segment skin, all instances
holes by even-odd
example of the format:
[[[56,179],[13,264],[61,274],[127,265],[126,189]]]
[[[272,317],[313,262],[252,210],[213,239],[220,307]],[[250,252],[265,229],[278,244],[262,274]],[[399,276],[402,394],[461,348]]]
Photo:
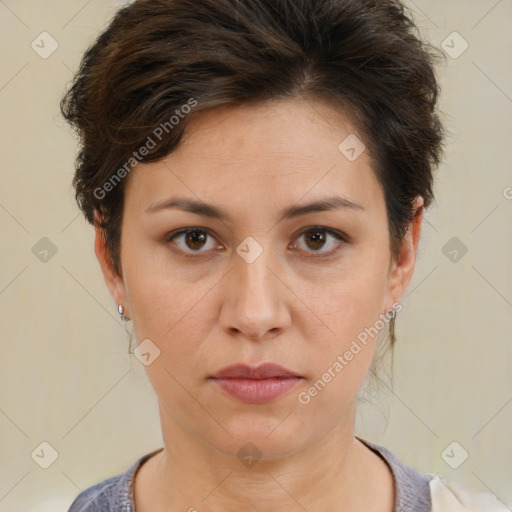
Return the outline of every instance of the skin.
[[[360,332],[371,326],[400,300],[413,274],[423,212],[421,196],[416,199],[417,213],[405,237],[398,260],[391,262],[384,194],[374,174],[368,150],[351,163],[337,148],[347,135],[358,132],[343,113],[325,101],[298,98],[232,108],[219,108],[201,113],[192,120],[179,147],[160,162],[137,165],[126,184],[121,246],[122,276],[116,274],[109,263],[101,231],[96,227],[96,253],[112,297],[132,320],[137,343],[149,338],[162,352],[145,370],[158,398],[164,448],[143,465],[135,477],[135,503],[137,511],[238,511],[243,503],[244,510],[293,512],[306,510],[393,511],[395,484],[386,462],[354,437],[355,400],[371,365],[378,339],[376,335],[306,406],[297,400],[298,393],[311,387],[350,346]],[[228,365],[240,362],[253,365],[273,361],[305,377],[296,388],[268,404],[246,404],[222,392],[208,377]],[[151,213],[144,211],[156,201],[178,196],[203,201],[225,209],[231,220],[221,221],[173,208]],[[344,208],[312,213],[282,221],[279,214],[286,207],[328,197],[336,193],[362,205],[364,210]],[[166,242],[165,235],[184,227],[202,228],[211,235],[195,245],[184,236]],[[315,225],[340,231],[349,237],[351,242],[341,242],[324,232],[325,244],[316,242],[303,230]],[[264,252],[250,264],[235,251],[248,235],[254,238]],[[248,441],[257,447],[262,457],[249,468],[236,455]]]

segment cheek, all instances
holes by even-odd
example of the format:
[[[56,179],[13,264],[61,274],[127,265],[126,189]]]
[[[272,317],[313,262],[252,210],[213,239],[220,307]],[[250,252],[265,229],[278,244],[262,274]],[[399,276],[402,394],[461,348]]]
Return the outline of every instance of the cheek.
[[[338,403],[345,399],[350,400],[356,395],[366,376],[372,361],[382,330],[387,329],[383,308],[386,296],[386,261],[378,258],[369,258],[351,267],[350,273],[347,277],[332,281],[328,289],[308,288],[306,302],[316,315],[308,314],[302,326],[305,339],[310,340],[310,348],[314,362],[315,379],[320,379],[318,386],[322,391],[318,395],[318,406],[325,400],[325,406],[331,398]]]
[[[360,250],[345,261],[345,265],[336,272],[331,273],[328,280],[318,281],[315,285],[312,281],[297,288],[297,293],[313,313],[302,317],[311,319],[302,327],[312,329],[321,327],[322,337],[327,344],[334,343],[337,349],[341,349],[366,328],[372,327],[382,312],[387,294],[387,260],[378,256],[378,251]],[[306,339],[318,339],[319,335],[311,332]],[[318,320],[314,320],[315,315]]]
[[[179,294],[168,294],[173,298],[172,302],[168,296],[160,298],[153,296],[153,300],[167,300],[168,309],[161,307],[161,302],[157,309],[144,309],[142,302],[138,326],[135,333],[137,340],[149,338],[158,347],[159,355],[152,363],[145,368],[149,380],[159,399],[169,407],[168,412],[177,418],[192,414],[201,416],[205,411],[200,407],[195,408],[195,404],[201,402],[201,394],[207,375],[208,361],[208,345],[203,342],[207,332],[212,327],[206,315],[208,304],[198,303],[199,297],[190,298]]]
[[[169,394],[170,390],[179,397],[179,381],[189,388],[199,383],[204,376],[208,361],[207,346],[203,342],[214,325],[218,315],[218,309],[212,302],[209,292],[218,280],[215,276],[203,276],[194,282],[184,279],[182,274],[172,273],[153,263],[147,265],[147,260],[141,257],[139,259],[133,258],[126,266],[126,287],[132,312],[134,334],[137,344],[148,339],[155,344],[160,352],[157,359],[146,368],[149,377],[158,393]]]
[[[297,402],[304,406],[304,413],[310,415],[317,414],[321,416],[330,410],[329,416],[334,425],[354,401],[367,375],[372,362],[383,325],[380,314],[381,300],[377,300],[368,293],[351,289],[330,297],[330,309],[325,306],[330,314],[327,314],[329,330],[323,328],[322,332],[327,332],[328,336],[319,336],[319,331],[310,333],[310,353],[312,369],[310,382],[297,396]]]
[[[208,290],[214,283],[213,276],[207,276],[194,274],[186,275],[181,271],[182,267],[172,264],[172,260],[163,248],[147,248],[135,247],[129,252],[129,241],[126,242],[127,257],[123,265],[125,276],[125,287],[132,314],[134,330],[137,340],[152,338],[163,342],[170,337],[175,339],[177,327],[183,322],[187,323],[195,307],[205,296]]]

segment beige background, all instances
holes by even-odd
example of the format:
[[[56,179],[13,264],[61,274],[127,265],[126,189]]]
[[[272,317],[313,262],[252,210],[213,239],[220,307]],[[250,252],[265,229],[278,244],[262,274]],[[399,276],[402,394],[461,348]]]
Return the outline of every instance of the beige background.
[[[139,361],[127,353],[128,339],[100,273],[93,249],[93,230],[78,214],[71,187],[76,141],[60,116],[57,104],[83,52],[121,3],[111,0],[0,0],[0,41],[2,50],[0,78],[1,144],[0,231],[0,323],[2,330],[0,365],[0,512],[65,511],[78,492],[101,480],[126,470],[138,457],[162,445],[156,399]],[[451,132],[446,159],[437,176],[437,201],[426,217],[416,270],[397,320],[397,339],[393,392],[383,384],[378,403],[360,410],[356,433],[390,449],[406,463],[423,472],[437,473],[495,493],[512,509],[512,371],[512,184],[511,161],[512,84],[511,34],[512,2],[505,0],[418,0],[409,3],[424,34],[437,47],[455,30],[470,44],[459,58],[451,58],[438,70],[443,89],[441,104],[447,127]],[[59,43],[56,51],[44,60],[30,45],[45,30]],[[43,469],[31,455],[45,440],[59,455],[48,469]],[[43,263],[32,250],[43,236],[51,240],[58,252]],[[457,263],[450,260],[442,250],[454,236],[468,251]],[[440,455],[454,440],[459,444],[451,454],[454,461],[466,450],[470,457],[455,471]],[[461,42],[447,40],[457,50]]]

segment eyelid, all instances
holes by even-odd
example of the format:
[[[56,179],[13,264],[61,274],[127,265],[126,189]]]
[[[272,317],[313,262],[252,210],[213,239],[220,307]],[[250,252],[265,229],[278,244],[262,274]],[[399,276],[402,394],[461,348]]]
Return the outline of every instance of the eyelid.
[[[337,247],[329,251],[325,252],[317,252],[313,251],[309,252],[305,252],[304,258],[314,258],[319,259],[332,257],[336,254],[341,250],[342,246],[349,244],[351,240],[350,237],[339,231],[325,226],[317,225],[312,225],[314,226],[309,226],[300,230],[294,238],[294,240],[307,233],[312,232],[318,231],[322,231],[334,237],[340,242]],[[293,244],[296,246],[296,243]]]
[[[212,238],[217,239],[208,228],[205,228],[197,226],[190,226],[192,227],[183,228],[173,231],[165,235],[164,239],[164,243],[170,245],[172,250],[180,255],[185,257],[196,258],[201,257],[202,253],[206,254],[210,251],[195,251],[188,252],[181,249],[172,247],[173,239],[186,234],[190,232],[200,231],[205,233]]]

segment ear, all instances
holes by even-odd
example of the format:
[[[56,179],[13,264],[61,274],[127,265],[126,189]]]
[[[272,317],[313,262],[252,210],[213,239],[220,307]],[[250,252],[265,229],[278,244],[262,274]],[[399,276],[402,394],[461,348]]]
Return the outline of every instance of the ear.
[[[100,227],[98,214],[96,212],[94,225],[95,233],[95,252],[98,260],[106,283],[111,295],[115,301],[116,307],[120,304],[122,305],[124,310],[123,314],[127,317],[131,318],[130,311],[129,313],[124,283],[122,278],[115,270],[111,260],[110,254],[106,247],[104,230]]]
[[[393,305],[400,301],[412,277],[415,265],[418,244],[421,232],[421,225],[424,211],[423,204],[424,202],[422,197],[418,196],[415,201],[414,206],[414,215],[404,238],[397,260],[392,263],[388,279],[388,292],[384,312],[388,311],[393,308]]]

